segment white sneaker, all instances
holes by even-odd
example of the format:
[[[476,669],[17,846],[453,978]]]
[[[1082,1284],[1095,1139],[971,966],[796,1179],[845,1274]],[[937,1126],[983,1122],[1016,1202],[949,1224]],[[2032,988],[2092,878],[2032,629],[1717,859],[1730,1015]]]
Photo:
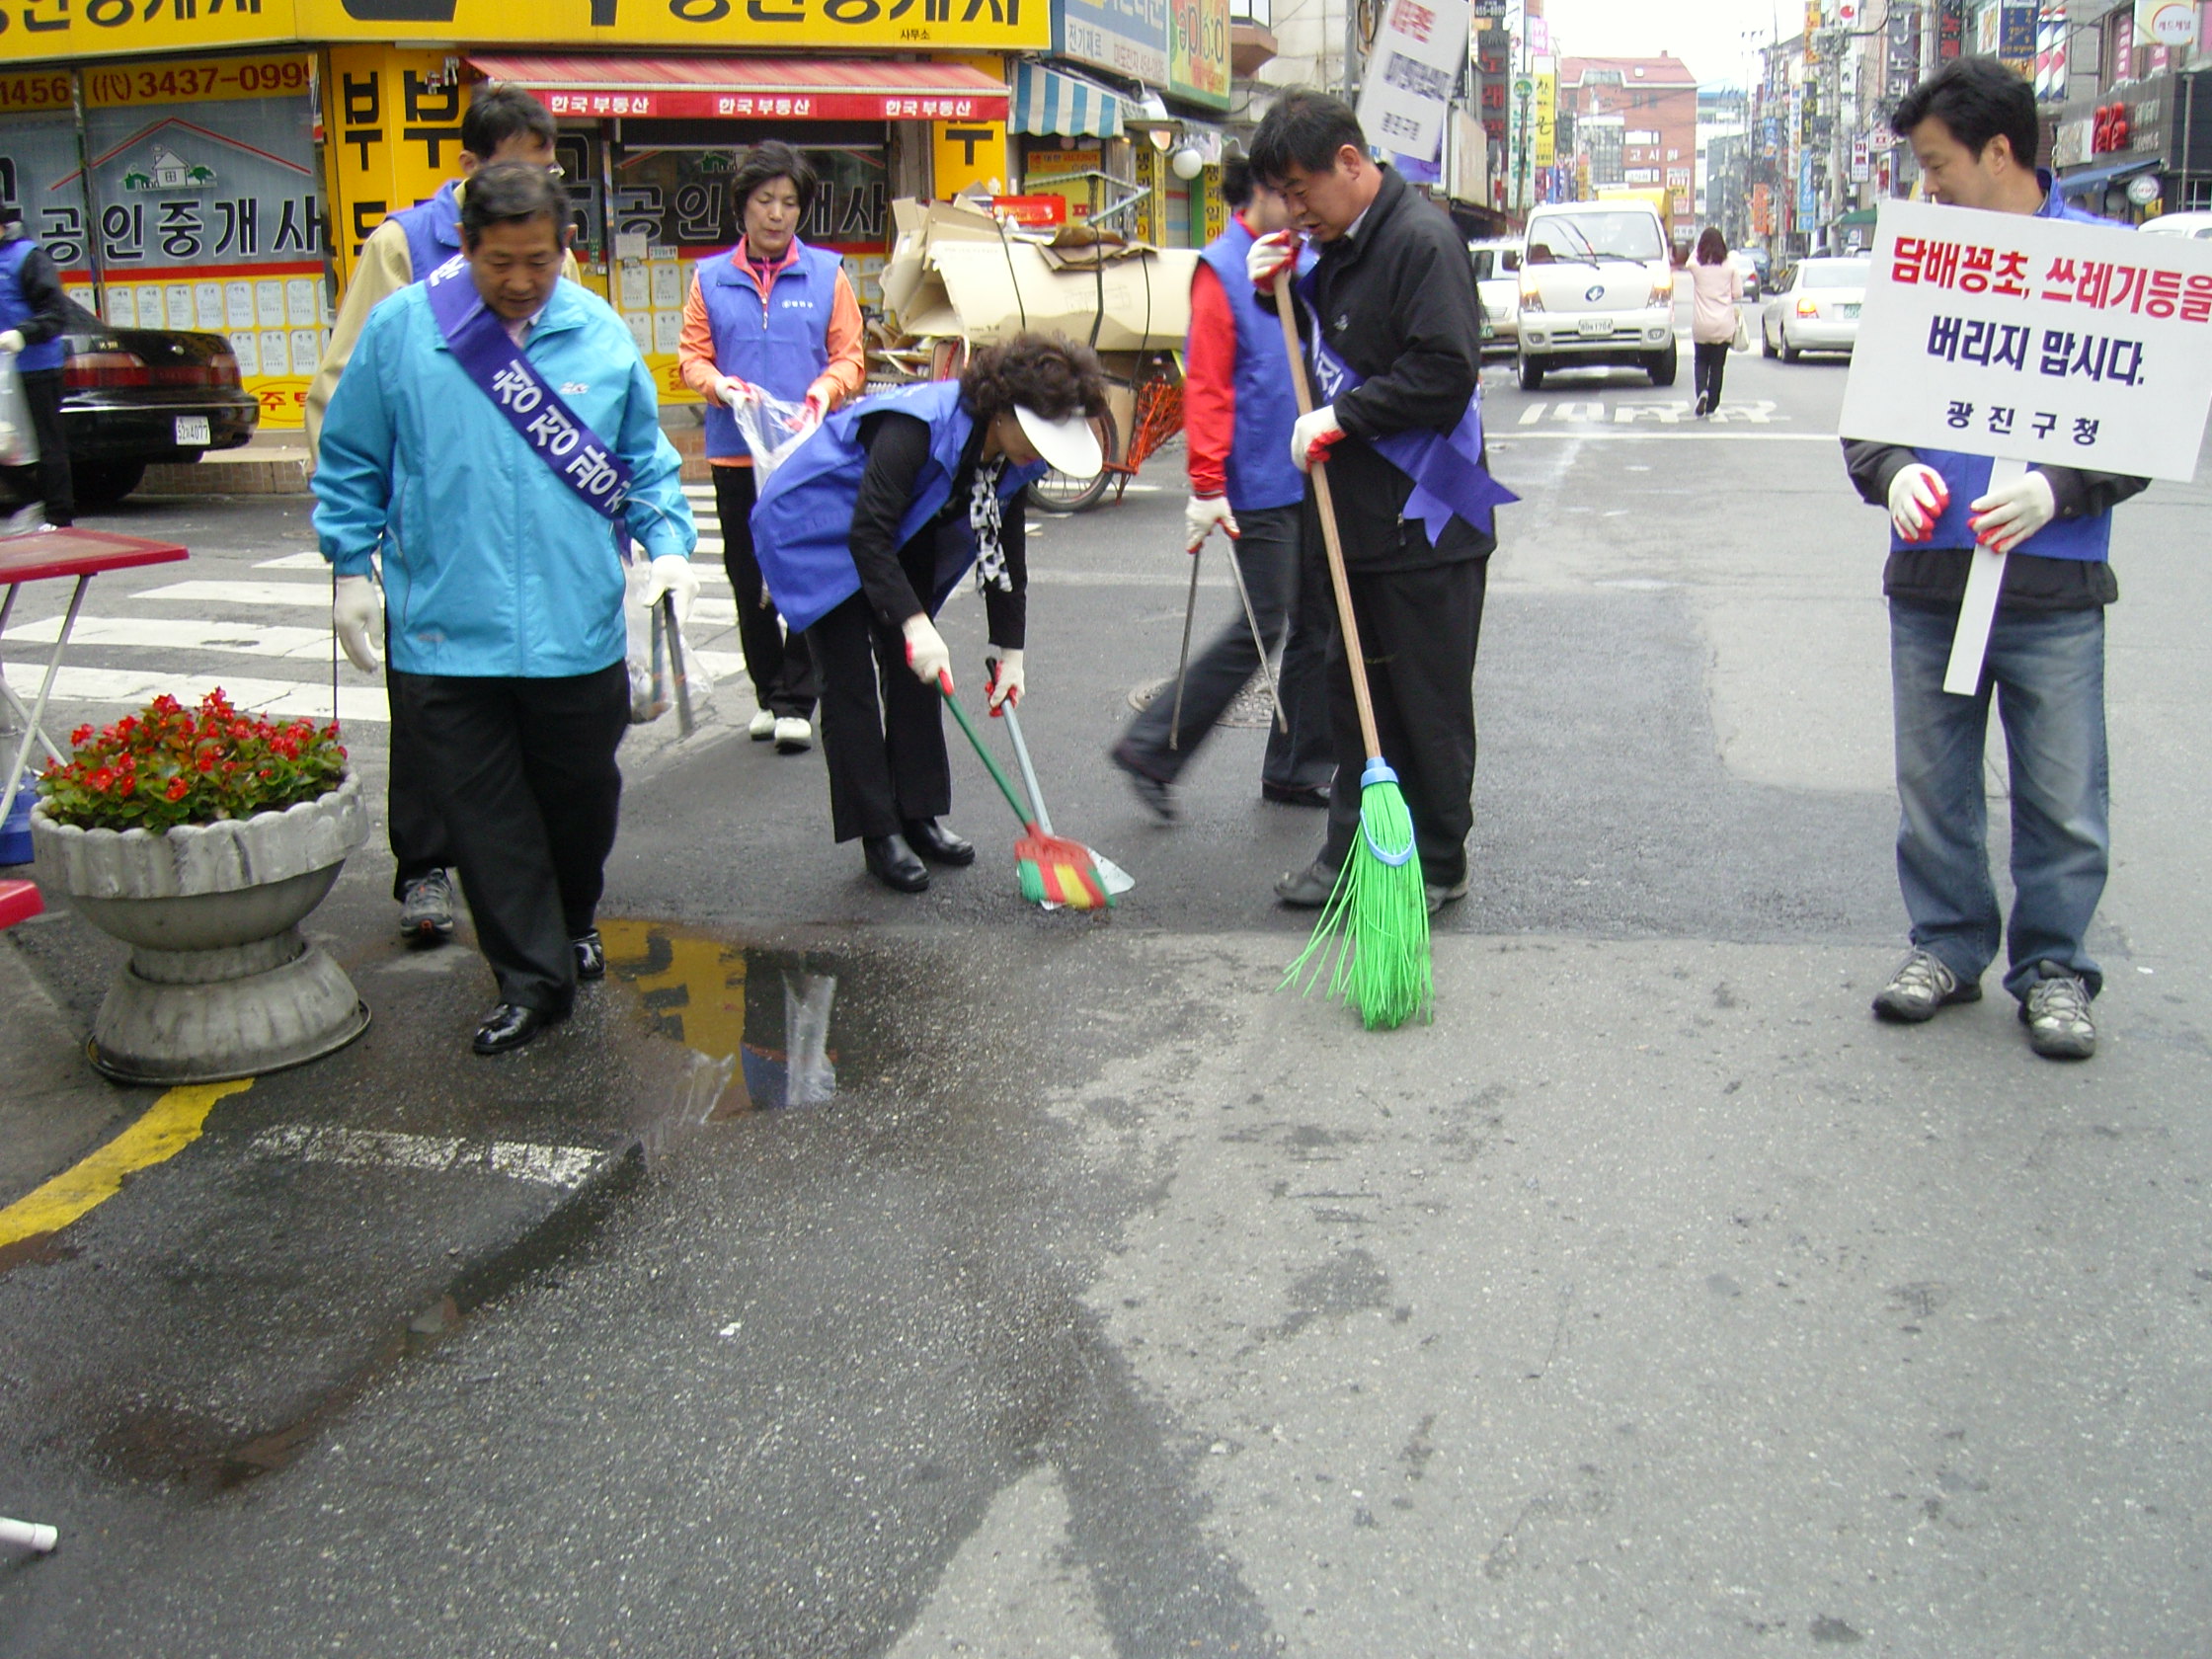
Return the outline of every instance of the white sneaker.
[[[42,503],[32,503],[11,515],[0,526],[0,538],[11,538],[24,535],[42,533],[50,530],[54,527],[45,519]]]
[[[784,753],[801,752],[811,749],[813,742],[812,725],[806,718],[784,716],[773,719],[772,733],[777,750]]]
[[[771,710],[759,709],[750,717],[748,729],[749,737],[755,742],[768,742],[775,734],[779,719]]]

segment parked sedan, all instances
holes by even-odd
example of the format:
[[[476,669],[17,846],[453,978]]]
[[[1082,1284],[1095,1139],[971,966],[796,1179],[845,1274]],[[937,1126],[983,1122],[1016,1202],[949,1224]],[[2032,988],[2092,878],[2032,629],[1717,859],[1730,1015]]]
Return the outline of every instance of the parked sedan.
[[[1804,352],[1840,352],[1849,355],[1856,346],[1860,308],[1871,263],[1865,258],[1814,257],[1800,261],[1774,289],[1762,307],[1762,346],[1764,355],[1794,362]]]
[[[216,333],[110,327],[89,310],[70,301],[63,374],[62,416],[76,497],[85,507],[112,504],[137,488],[149,463],[198,461],[207,450],[235,447],[249,442],[259,423],[260,403],[243,389],[239,365],[228,339]]]
[[[1477,240],[1467,245],[1474,268],[1484,318],[1483,351],[1513,352],[1517,348],[1519,323],[1519,276],[1523,248],[1518,238]]]

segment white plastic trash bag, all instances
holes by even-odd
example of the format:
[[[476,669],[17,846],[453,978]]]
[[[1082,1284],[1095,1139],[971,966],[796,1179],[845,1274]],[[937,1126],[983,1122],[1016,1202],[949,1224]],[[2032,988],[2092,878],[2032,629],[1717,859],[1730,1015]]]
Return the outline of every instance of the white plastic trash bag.
[[[752,458],[757,483],[764,483],[781,460],[809,436],[819,424],[812,408],[803,402],[790,403],[756,390],[753,396],[736,404],[733,413]]]
[[[0,466],[26,466],[38,462],[39,451],[30,410],[17,369],[17,356],[13,354],[0,354]]]
[[[651,581],[650,561],[641,556],[626,565],[624,608],[632,725],[649,723],[679,704],[678,681],[692,711],[702,713],[713,691],[712,676],[678,626],[672,643],[654,624],[659,605],[649,606],[644,599]]]

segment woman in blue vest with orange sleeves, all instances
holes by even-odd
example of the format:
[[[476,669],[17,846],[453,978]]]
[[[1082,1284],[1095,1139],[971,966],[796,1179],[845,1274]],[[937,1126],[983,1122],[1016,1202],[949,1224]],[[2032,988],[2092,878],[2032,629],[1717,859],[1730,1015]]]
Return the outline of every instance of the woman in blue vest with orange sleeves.
[[[1076,477],[1095,473],[1103,461],[1091,424],[1105,412],[1104,382],[1094,354],[1056,335],[1025,334],[975,351],[960,380],[917,383],[868,397],[837,413],[782,462],[764,487],[752,519],[753,542],[775,601],[794,629],[803,628],[821,676],[823,738],[836,840],[861,839],[868,872],[894,890],[917,894],[930,884],[922,858],[951,867],[973,863],[975,848],[938,821],[950,806],[950,780],[938,687],[952,688],[950,652],[932,620],[970,566],[975,567],[998,670],[986,694],[993,714],[1022,694],[1026,601],[1025,525],[1016,495],[1048,463]]]
[[[735,594],[742,648],[758,706],[748,729],[753,741],[774,741],[780,752],[809,750],[818,684],[808,647],[796,629],[787,636],[765,594],[748,521],[757,493],[750,455],[732,411],[758,391],[788,403],[807,403],[819,419],[859,393],[865,384],[863,323],[857,299],[836,252],[810,247],[795,234],[816,198],[817,178],[810,164],[789,144],[768,140],[750,151],[732,182],[744,233],[733,252],[700,262],[688,293],[679,343],[679,368],[687,384],[707,398],[706,451],[712,467],[727,574]]]

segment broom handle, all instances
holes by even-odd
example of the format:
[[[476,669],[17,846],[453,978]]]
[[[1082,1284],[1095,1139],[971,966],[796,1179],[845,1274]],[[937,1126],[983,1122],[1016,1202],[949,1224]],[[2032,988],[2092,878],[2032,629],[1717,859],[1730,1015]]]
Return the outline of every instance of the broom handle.
[[[1010,698],[1000,711],[1015,750],[1020,772],[1035,818],[1037,828],[1048,837],[1055,834],[1013,702]],[[998,659],[987,659],[987,672],[989,678],[995,680],[999,668]]]
[[[958,702],[951,686],[949,673],[941,673],[938,687],[945,702],[986,767],[1026,830],[1034,831],[1038,829],[1017,797],[1010,781],[985,746],[979,734]]]
[[[1325,462],[1315,461],[1310,468],[1339,619],[1342,628],[1363,740],[1369,759],[1380,758],[1382,754],[1358,629],[1354,613]],[[1300,344],[1290,288],[1291,269],[1288,265],[1277,276],[1273,291],[1291,364],[1298,405],[1302,416],[1312,411],[1312,397]]]

